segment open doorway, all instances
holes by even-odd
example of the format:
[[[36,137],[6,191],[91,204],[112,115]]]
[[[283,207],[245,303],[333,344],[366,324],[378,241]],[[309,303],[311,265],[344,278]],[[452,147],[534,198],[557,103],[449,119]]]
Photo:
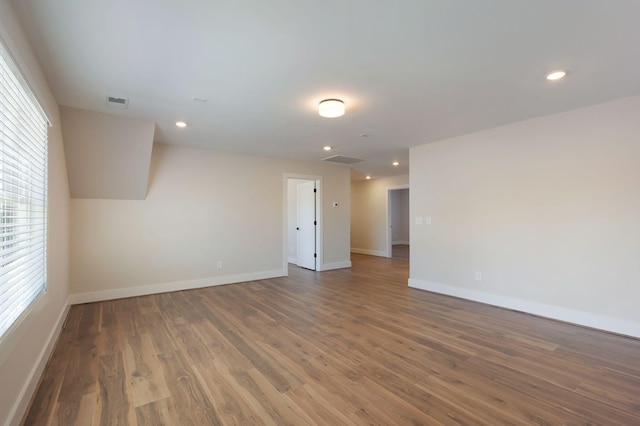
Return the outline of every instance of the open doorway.
[[[387,233],[387,257],[409,260],[410,241],[409,232],[410,225],[409,204],[409,186],[389,188],[387,198],[388,198]]]
[[[285,245],[286,249],[285,262],[291,264],[312,270],[320,270],[321,260],[319,247],[321,247],[320,232],[321,223],[320,218],[320,179],[313,177],[286,177],[286,196]]]

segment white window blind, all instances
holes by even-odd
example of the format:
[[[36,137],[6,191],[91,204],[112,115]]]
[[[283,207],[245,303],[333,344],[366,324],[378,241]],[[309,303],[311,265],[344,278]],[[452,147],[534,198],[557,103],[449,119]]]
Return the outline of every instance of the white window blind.
[[[39,294],[45,290],[46,284],[47,152],[47,119],[4,48],[0,44],[0,339],[22,316]]]

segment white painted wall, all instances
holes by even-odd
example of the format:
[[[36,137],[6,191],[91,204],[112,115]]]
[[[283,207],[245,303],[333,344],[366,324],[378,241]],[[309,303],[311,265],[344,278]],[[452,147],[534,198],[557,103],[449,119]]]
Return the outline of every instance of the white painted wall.
[[[413,148],[410,152],[411,208],[411,285],[640,337],[640,174],[640,97],[633,97],[559,114],[530,120]],[[432,225],[414,225],[416,216],[432,216]],[[482,271],[482,281],[475,281],[475,271]]]
[[[410,235],[409,218],[409,188],[390,191],[390,195],[392,218],[391,217],[392,229],[392,244],[409,244]]]
[[[248,280],[284,274],[286,234],[284,217],[287,207],[284,203],[286,188],[284,178],[286,173],[322,176],[323,198],[323,269],[350,266],[349,239],[349,168],[315,163],[227,153],[157,144],[153,149],[149,192],[145,201],[73,199],[71,203],[71,286],[74,302]],[[338,201],[341,207],[336,209],[330,207],[331,201]],[[217,261],[223,261],[223,269],[216,269]]]
[[[0,37],[14,58],[48,115],[53,125],[49,130],[49,147],[48,242],[47,246],[48,266],[47,293],[39,299],[38,309],[32,312],[0,345],[0,425],[14,425],[19,423],[34,391],[66,314],[68,292],[69,226],[68,220],[69,198],[68,184],[58,106],[30,46],[24,34],[11,4],[8,0],[0,0]]]
[[[60,110],[71,197],[78,198],[134,199],[142,200],[146,197],[152,148],[156,124],[152,121],[131,118],[62,106]]]
[[[409,175],[400,175],[392,177],[352,182],[351,187],[351,251],[355,253],[386,256],[387,250],[387,239],[388,189],[409,185]]]

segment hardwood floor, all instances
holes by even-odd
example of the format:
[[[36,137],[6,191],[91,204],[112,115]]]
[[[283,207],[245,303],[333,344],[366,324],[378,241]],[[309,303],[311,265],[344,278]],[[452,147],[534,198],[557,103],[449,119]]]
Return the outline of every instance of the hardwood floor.
[[[407,261],[353,254],[353,268],[319,273],[291,267],[290,277],[73,306],[24,423],[30,425],[163,425],[286,424],[300,425],[421,424],[571,424],[640,425],[640,341],[409,288]]]
[[[410,246],[405,244],[395,244],[397,245],[392,245],[392,258],[397,259],[398,259],[409,261]]]

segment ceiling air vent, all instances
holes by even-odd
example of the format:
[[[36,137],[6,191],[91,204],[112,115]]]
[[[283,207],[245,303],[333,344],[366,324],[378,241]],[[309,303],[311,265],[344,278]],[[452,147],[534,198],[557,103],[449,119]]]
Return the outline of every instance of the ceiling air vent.
[[[129,101],[129,99],[114,97],[110,96],[106,96],[106,102],[107,106],[122,109],[128,109]]]
[[[336,156],[331,156],[323,159],[322,161],[326,161],[339,163],[344,164],[352,164],[364,161],[365,160],[355,158],[338,155],[334,155]]]

